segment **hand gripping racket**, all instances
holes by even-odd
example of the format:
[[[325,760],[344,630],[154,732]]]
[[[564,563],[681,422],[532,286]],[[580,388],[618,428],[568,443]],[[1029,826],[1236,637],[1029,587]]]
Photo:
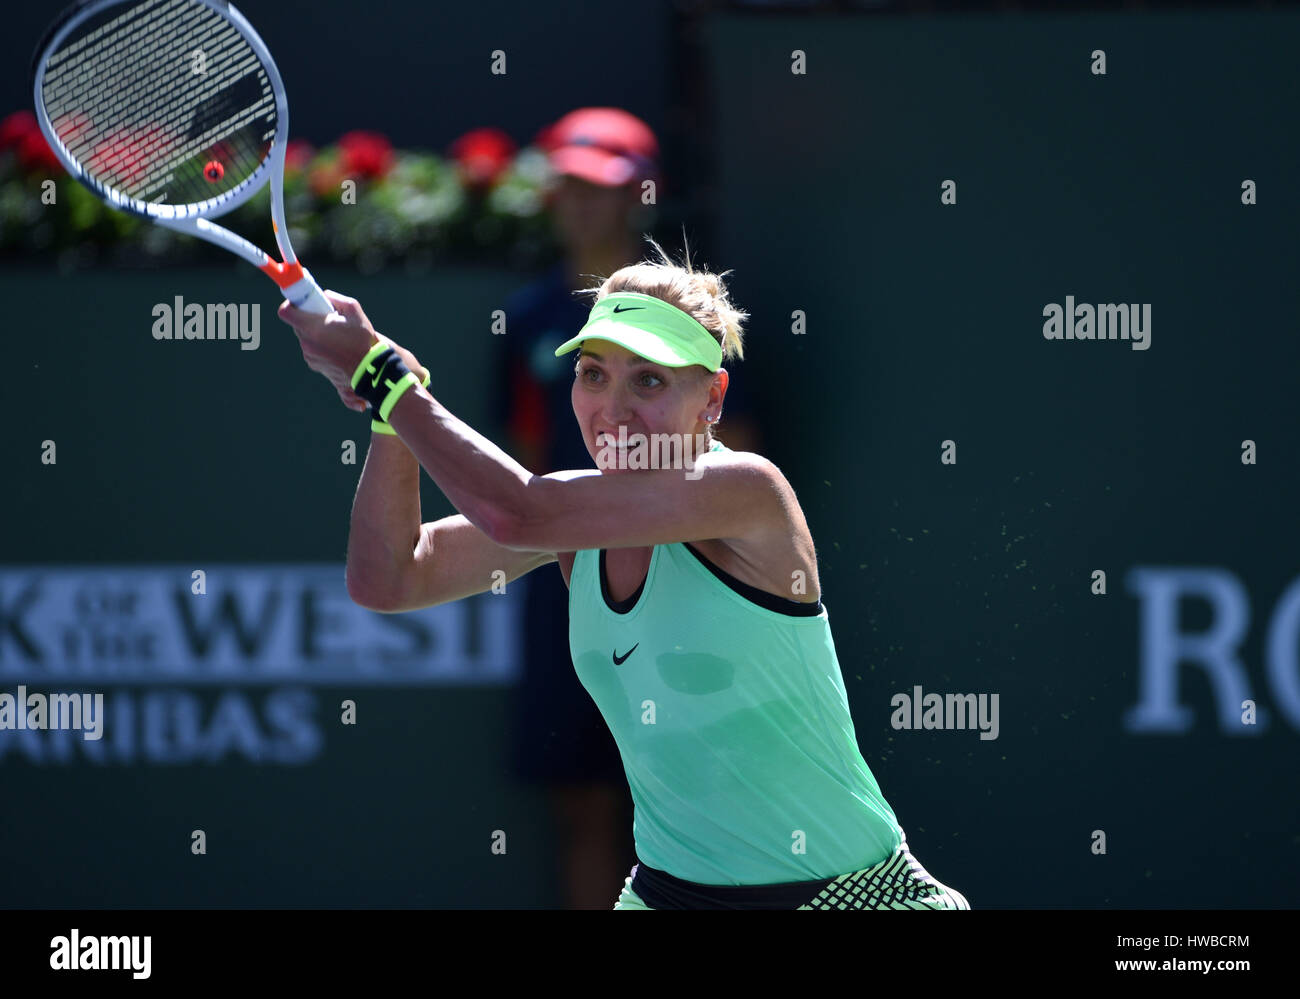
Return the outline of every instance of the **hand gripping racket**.
[[[285,90],[267,47],[239,11],[224,0],[84,0],[65,11],[39,44],[33,61],[32,82],[37,118],[50,147],[69,172],[112,207],[145,217],[162,226],[203,238],[242,257],[270,276],[295,307],[324,315],[334,310],[308,272],[298,263],[287,235],[282,190],[288,119]],[[272,222],[281,260],[275,260],[248,241],[209,220],[237,208],[271,180]]]

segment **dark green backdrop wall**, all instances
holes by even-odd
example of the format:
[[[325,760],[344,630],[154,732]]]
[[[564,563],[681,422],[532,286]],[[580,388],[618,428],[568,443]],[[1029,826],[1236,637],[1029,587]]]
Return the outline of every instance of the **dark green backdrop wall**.
[[[308,709],[322,735],[319,755],[303,766],[277,766],[231,750],[218,762],[149,762],[138,744],[134,765],[91,765],[78,752],[63,766],[9,746],[0,758],[0,850],[25,860],[0,874],[0,906],[543,906],[563,897],[551,871],[552,834],[541,793],[512,780],[507,764],[509,688],[496,683],[375,688],[357,668],[348,683],[308,685]],[[60,275],[40,268],[6,269],[0,286],[21,309],[27,341],[13,402],[17,431],[5,437],[2,566],[164,566],[186,580],[192,567],[206,568],[215,588],[225,566],[318,563],[343,567],[351,502],[369,436],[368,422],[340,407],[332,388],[304,366],[293,332],[276,318],[273,290],[249,267],[228,270]],[[451,271],[428,277],[360,278],[324,268],[320,282],[361,299],[378,328],[398,336],[438,371],[439,399],[472,425],[499,440],[499,419],[486,409],[493,350],[490,315],[525,275],[488,271]],[[261,344],[245,352],[237,341],[161,342],[152,339],[152,307],[178,296],[187,302],[241,302],[261,305]],[[267,731],[266,677],[217,687],[183,676],[172,683],[111,683],[100,673],[77,688],[135,695],[136,743],[147,743],[147,699],[195,697],[203,731],[211,731],[222,695],[241,691]],[[23,681],[33,691],[50,689],[48,674],[24,665],[16,634],[30,631],[30,612],[20,614],[22,590],[0,591],[0,673],[9,694]],[[427,521],[455,512],[426,477],[422,513]],[[190,831],[206,831],[210,850],[199,862],[189,853]],[[344,698],[357,701],[358,725],[338,724]],[[160,742],[183,743],[180,727],[161,726]],[[489,853],[495,829],[507,833],[505,855]],[[56,442],[56,465],[40,464],[44,440]],[[341,461],[346,439],[361,447],[356,465]]]

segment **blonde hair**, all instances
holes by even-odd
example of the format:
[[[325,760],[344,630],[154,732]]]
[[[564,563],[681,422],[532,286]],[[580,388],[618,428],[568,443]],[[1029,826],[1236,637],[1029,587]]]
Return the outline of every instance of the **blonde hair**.
[[[597,286],[581,290],[579,294],[594,294],[593,304],[609,295],[621,292],[636,292],[660,299],[691,315],[721,344],[723,363],[743,358],[743,324],[750,316],[732,305],[723,280],[731,271],[716,274],[695,269],[690,260],[690,251],[683,234],[684,256],[681,264],[675,264],[653,238],[645,237],[659,257],[657,261],[647,260],[620,268]]]

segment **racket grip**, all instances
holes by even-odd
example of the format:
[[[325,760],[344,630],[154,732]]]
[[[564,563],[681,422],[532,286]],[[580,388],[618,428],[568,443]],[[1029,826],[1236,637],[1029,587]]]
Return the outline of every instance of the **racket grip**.
[[[334,309],[310,274],[303,268],[301,279],[282,289],[286,299],[297,308],[310,313],[321,315],[328,315],[334,312]]]

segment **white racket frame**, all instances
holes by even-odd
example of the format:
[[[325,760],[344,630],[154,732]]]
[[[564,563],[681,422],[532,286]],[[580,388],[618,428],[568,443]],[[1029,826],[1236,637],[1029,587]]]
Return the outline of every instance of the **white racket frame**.
[[[283,180],[288,128],[288,104],[281,77],[267,46],[242,14],[226,0],[186,0],[207,7],[230,22],[249,44],[260,61],[272,89],[276,110],[276,129],[268,158],[244,182],[215,198],[195,204],[177,205],[140,201],[110,189],[87,174],[55,133],[44,106],[42,83],[48,60],[72,31],[87,20],[112,7],[136,5],[141,0],[91,0],[64,14],[68,19],[59,25],[37,56],[33,73],[33,97],[38,124],[55,155],[72,176],[113,207],[144,217],[167,228],[198,237],[230,251],[267,273],[293,305],[308,312],[327,315],[335,311],[311,275],[300,266],[289,239],[284,209]],[[274,235],[281,259],[277,262],[252,242],[209,220],[234,210],[258,192],[269,181],[271,185],[271,210]]]

